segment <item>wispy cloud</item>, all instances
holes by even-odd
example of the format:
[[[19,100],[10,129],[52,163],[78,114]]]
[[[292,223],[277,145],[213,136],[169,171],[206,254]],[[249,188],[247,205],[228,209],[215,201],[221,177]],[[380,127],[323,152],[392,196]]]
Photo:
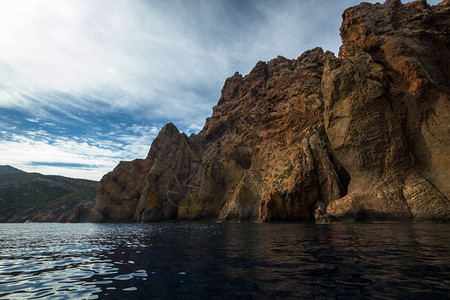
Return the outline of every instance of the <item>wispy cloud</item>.
[[[32,161],[28,163],[27,164],[27,165],[34,166],[43,166],[62,167],[76,168],[91,169],[96,169],[100,166],[96,165],[93,165],[77,163],[72,163],[52,162],[42,162]]]
[[[156,136],[160,128],[145,126],[134,125],[130,126],[118,126],[118,131],[113,131],[106,134],[100,134],[92,136],[65,137],[51,134],[43,130],[29,131],[24,131],[19,134],[12,134],[5,131],[0,132],[0,137],[3,141],[0,145],[0,164],[9,164],[26,171],[39,172],[46,174],[58,174],[66,176],[99,180],[103,175],[112,170],[119,161],[146,157],[151,142]]]
[[[124,109],[134,111],[144,109],[146,119],[164,116],[185,120],[208,110],[210,105],[205,105],[204,95],[189,87],[207,83],[211,89],[211,79],[215,87],[223,80],[225,64],[222,57],[204,48],[195,38],[197,28],[185,27],[186,20],[192,16],[182,15],[183,4],[168,6],[158,2],[133,1],[40,1],[25,1],[18,2],[5,1],[0,3],[0,49],[0,81],[3,85],[0,101],[0,105],[9,107],[18,105],[30,111],[38,106],[40,111],[56,107],[63,111],[83,110]],[[70,96],[68,100],[64,99],[65,94]]]

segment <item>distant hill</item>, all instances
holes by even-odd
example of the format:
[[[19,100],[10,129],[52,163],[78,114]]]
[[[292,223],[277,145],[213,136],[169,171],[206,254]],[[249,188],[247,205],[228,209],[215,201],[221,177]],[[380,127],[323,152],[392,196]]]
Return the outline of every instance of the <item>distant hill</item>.
[[[23,222],[27,221],[42,222],[66,222],[70,217],[75,207],[83,205],[86,206],[91,206],[94,202],[98,182],[89,180],[69,178],[68,177],[43,175],[38,173],[28,173],[10,166],[0,166],[0,222]]]
[[[0,174],[9,174],[26,173],[23,171],[8,165],[0,165]]]

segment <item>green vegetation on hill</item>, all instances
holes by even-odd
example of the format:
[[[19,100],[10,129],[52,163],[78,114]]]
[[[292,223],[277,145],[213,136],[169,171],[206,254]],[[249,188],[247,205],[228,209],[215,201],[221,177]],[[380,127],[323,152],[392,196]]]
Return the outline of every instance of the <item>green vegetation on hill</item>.
[[[94,202],[95,197],[97,182],[89,180],[77,179],[69,178],[61,176],[50,176],[37,173],[27,173],[9,166],[0,166],[0,222],[21,222],[29,220],[32,221],[66,221],[71,214],[74,207],[80,204],[84,204],[88,205]]]
[[[25,173],[25,172],[15,168],[7,165],[2,165],[4,166],[0,166],[0,174],[10,174]]]

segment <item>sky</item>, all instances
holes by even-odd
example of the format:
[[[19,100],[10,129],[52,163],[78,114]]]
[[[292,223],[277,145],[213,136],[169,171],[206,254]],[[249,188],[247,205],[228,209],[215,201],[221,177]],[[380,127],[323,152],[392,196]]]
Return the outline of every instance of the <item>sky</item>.
[[[225,79],[238,71],[245,76],[259,60],[267,61],[280,55],[292,59],[305,51],[319,46],[336,54],[341,43],[339,32],[342,11],[360,2],[352,0],[241,0],[178,0],[2,0],[0,4],[0,165],[11,165],[24,171],[98,180],[117,165],[120,161],[146,157],[153,140],[164,125],[170,121],[188,135],[200,131],[217,102]],[[432,5],[441,1],[427,1]]]

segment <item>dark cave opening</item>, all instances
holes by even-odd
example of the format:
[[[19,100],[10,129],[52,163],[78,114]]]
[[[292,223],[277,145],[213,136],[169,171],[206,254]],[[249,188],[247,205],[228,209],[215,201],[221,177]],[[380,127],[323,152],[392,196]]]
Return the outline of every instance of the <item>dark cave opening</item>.
[[[337,172],[341,183],[340,190],[341,191],[340,196],[343,197],[347,195],[348,193],[348,187],[350,183],[351,178],[349,174],[342,165],[339,164],[339,168],[337,168]]]

